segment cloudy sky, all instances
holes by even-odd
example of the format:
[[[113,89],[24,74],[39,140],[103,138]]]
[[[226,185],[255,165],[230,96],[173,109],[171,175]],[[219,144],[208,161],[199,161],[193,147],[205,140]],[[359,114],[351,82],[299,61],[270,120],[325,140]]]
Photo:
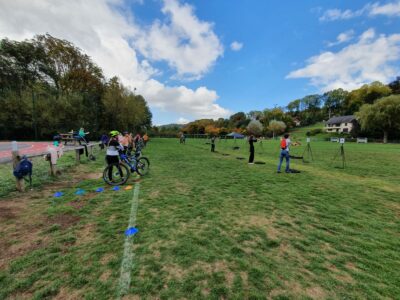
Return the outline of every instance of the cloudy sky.
[[[350,90],[372,81],[378,80],[387,83],[400,75],[400,0],[375,2],[355,0],[310,0],[306,1],[250,0],[128,0],[0,0],[0,37],[21,40],[45,33],[71,41],[92,57],[108,77],[117,75],[125,85],[145,96],[153,112],[155,124],[183,123],[193,119],[227,117],[233,112],[269,108],[278,105],[286,105],[289,101],[314,93],[321,93],[327,90],[340,87]]]

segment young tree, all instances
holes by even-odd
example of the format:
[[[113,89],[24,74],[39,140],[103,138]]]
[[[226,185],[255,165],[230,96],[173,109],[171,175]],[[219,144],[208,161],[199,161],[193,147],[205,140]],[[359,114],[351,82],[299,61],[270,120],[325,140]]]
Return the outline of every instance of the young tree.
[[[324,107],[323,107],[325,112],[328,116],[328,118],[335,115],[336,114],[341,114],[341,113],[345,100],[349,93],[343,89],[339,88],[325,93],[323,96],[324,103]]]
[[[270,121],[268,128],[273,134],[273,138],[275,138],[275,134],[278,134],[284,132],[286,128],[287,127],[285,123],[281,121],[271,120],[273,121]]]
[[[256,120],[251,120],[247,127],[247,129],[246,127],[248,133],[258,136],[261,135],[261,134],[263,130],[263,126],[260,121]]]
[[[383,132],[383,142],[387,144],[389,132],[393,130],[400,130],[400,95],[390,95],[392,96],[385,97],[378,100],[373,104],[366,104],[361,107],[360,111],[356,114],[363,130],[379,130]]]

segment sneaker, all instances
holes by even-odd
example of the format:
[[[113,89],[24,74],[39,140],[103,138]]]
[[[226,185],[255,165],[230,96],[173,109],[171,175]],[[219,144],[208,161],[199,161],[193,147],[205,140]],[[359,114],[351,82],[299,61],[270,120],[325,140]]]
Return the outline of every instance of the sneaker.
[[[292,173],[292,171],[290,170],[286,171],[284,172],[286,173]]]
[[[248,163],[249,165],[253,165],[255,163]]]
[[[281,173],[281,171],[277,171],[277,173]]]

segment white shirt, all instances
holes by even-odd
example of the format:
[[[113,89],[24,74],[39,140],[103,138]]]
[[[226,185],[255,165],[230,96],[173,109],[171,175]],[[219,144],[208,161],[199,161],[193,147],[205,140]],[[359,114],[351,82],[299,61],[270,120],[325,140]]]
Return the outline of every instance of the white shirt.
[[[291,144],[291,142],[290,138],[287,138],[286,141],[286,149],[285,150],[289,152],[289,148]]]

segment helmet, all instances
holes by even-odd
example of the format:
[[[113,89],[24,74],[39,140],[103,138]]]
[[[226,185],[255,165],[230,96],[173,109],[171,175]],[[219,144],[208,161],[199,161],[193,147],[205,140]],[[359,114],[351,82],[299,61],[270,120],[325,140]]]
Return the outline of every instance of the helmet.
[[[110,135],[111,137],[115,137],[119,135],[120,133],[118,131],[114,130],[112,131],[110,131]]]

